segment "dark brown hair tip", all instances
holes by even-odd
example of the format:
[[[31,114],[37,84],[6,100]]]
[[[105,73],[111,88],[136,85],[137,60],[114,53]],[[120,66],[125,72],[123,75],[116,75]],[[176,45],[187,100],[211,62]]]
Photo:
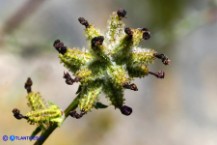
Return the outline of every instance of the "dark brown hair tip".
[[[131,107],[124,105],[121,107],[120,108],[121,113],[127,116],[131,115],[131,114],[133,111]]]
[[[89,23],[88,22],[85,18],[81,17],[79,17],[78,20],[80,23],[81,24],[85,26],[86,28],[89,27]]]
[[[126,17],[127,11],[124,9],[120,9],[117,11],[117,15],[121,18],[122,18]]]

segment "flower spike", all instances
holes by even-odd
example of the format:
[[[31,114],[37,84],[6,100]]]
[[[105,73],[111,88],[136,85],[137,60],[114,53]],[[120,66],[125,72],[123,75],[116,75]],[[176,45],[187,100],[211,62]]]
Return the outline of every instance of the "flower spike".
[[[32,78],[28,78],[24,86],[27,91],[27,105],[30,107],[31,111],[27,112],[25,116],[21,114],[19,109],[13,109],[12,112],[15,118],[20,120],[21,119],[25,119],[31,124],[38,124],[38,126],[43,127],[48,126],[55,123],[59,125],[61,124],[64,118],[64,114],[60,108],[56,105],[50,102],[45,102],[41,96],[39,92],[33,92],[31,87],[33,83],[31,79]]]

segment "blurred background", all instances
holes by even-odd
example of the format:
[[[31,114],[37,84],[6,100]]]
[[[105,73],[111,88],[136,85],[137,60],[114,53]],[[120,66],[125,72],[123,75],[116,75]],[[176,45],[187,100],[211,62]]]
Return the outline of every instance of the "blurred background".
[[[26,92],[24,89],[24,83],[29,76],[33,79],[33,91],[40,91],[44,98],[58,104],[61,108],[65,109],[75,96],[75,94],[78,84],[71,86],[67,86],[62,77],[64,71],[68,71],[59,62],[58,55],[52,46],[54,39],[60,38],[68,47],[85,47],[86,45],[83,33],[83,27],[78,23],[77,18],[81,16],[86,18],[91,23],[102,30],[106,32],[106,24],[110,14],[120,8],[126,9],[128,13],[125,21],[127,26],[136,28],[139,27],[146,27],[150,29],[152,33],[152,37],[149,41],[142,42],[141,46],[147,48],[153,48],[159,52],[165,53],[172,61],[171,65],[165,66],[159,61],[152,65],[151,70],[156,71],[163,69],[166,74],[165,79],[160,80],[150,76],[140,79],[134,80],[140,90],[136,92],[125,90],[126,104],[133,108],[133,113],[129,116],[122,115],[119,110],[115,110],[112,106],[104,110],[93,110],[80,120],[68,118],[61,127],[55,130],[45,143],[45,145],[122,145],[215,145],[217,144],[217,56],[217,0],[193,0],[189,1],[185,0],[109,0],[105,1],[99,0],[9,0],[0,0],[0,103],[0,111],[1,115],[0,126],[0,144],[17,144],[28,145],[34,143],[27,141],[3,142],[2,135],[9,135],[26,136],[31,134],[35,126],[27,124],[23,119],[19,121],[14,118],[11,111],[15,107],[19,108],[24,114],[30,110],[26,104]]]

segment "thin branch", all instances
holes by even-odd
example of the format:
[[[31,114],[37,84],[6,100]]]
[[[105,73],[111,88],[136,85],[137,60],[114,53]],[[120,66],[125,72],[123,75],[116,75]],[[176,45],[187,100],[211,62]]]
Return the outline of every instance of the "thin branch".
[[[39,9],[40,7],[46,0],[29,0],[20,8],[14,12],[14,14],[5,21],[0,29],[0,46],[4,44],[4,41],[5,35],[10,34],[16,30],[24,21]]]
[[[58,124],[53,124],[55,125],[52,125],[45,130],[41,135],[41,136],[40,140],[38,140],[33,144],[36,145],[42,145],[46,140],[58,126],[56,125]],[[78,95],[65,110],[64,113],[65,113],[65,117],[64,120],[69,116],[69,112],[72,110],[75,110],[77,108],[79,101],[79,95]]]

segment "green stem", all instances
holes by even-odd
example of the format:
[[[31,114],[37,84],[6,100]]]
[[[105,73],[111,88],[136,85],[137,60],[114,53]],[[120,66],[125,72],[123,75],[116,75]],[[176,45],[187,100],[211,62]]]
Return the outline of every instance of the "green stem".
[[[55,124],[50,126],[41,134],[41,139],[36,141],[34,144],[35,145],[42,145],[46,140],[58,126],[59,125]],[[79,95],[78,95],[65,110],[64,113],[65,113],[65,117],[64,120],[69,116],[69,112],[72,110],[76,109],[78,105],[79,101]]]

